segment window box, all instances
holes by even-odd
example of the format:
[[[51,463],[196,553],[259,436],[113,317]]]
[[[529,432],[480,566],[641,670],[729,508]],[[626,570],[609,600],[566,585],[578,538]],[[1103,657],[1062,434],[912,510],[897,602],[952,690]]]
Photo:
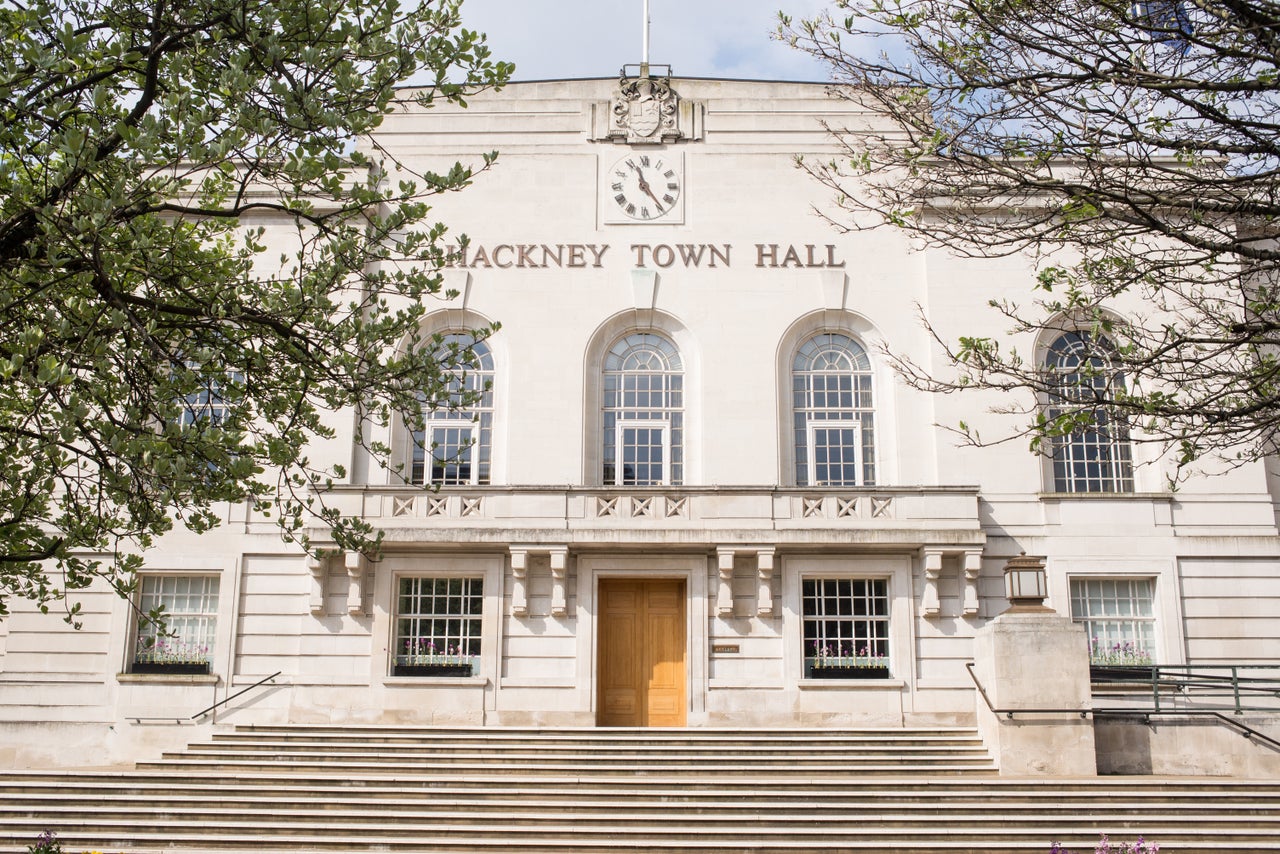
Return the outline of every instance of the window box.
[[[810,662],[806,668],[806,678],[817,679],[888,679],[890,674],[888,666],[829,666],[818,666]]]
[[[139,674],[196,674],[205,675],[210,672],[210,662],[168,662],[150,661],[142,662],[134,661],[129,672]]]
[[[1133,665],[1091,664],[1090,669],[1091,682],[1108,684],[1129,683],[1135,683],[1150,684],[1154,677],[1154,668],[1150,666]]]
[[[471,664],[396,664],[393,669],[393,676],[430,677],[469,677],[473,675],[473,669]]]

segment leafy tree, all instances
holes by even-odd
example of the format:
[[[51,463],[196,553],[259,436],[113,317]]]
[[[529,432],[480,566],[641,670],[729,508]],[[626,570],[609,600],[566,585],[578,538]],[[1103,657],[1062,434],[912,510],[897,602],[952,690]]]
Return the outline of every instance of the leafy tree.
[[[1022,391],[1013,407],[1033,445],[1082,429],[1099,412],[1129,421],[1136,439],[1174,450],[1179,475],[1210,455],[1237,463],[1274,454],[1280,413],[1280,222],[1280,4],[1266,0],[836,0],[834,10],[810,22],[782,18],[781,37],[829,63],[841,94],[880,115],[864,127],[833,128],[845,148],[840,160],[804,165],[839,196],[830,219],[848,230],[895,225],[927,245],[985,258],[1022,252],[1039,266],[1027,300],[992,303],[1022,340],[1052,340],[1055,329],[1081,328],[1096,349],[1079,360],[1100,369],[1081,383],[1092,392],[1047,414],[1036,404],[1061,399],[1061,382],[1034,357],[986,336],[939,342],[958,368],[954,378],[934,377],[908,359],[897,358],[898,369],[917,387],[943,393],[970,387]],[[961,425],[970,441],[985,441]]]
[[[431,195],[461,188],[473,177],[469,167],[413,177],[368,141],[386,115],[409,104],[462,103],[469,90],[504,83],[512,66],[492,60],[481,36],[461,28],[459,0],[425,0],[410,11],[386,0],[3,0],[0,14],[0,366],[0,615],[14,594],[47,604],[100,578],[126,593],[143,550],[177,522],[201,533],[217,525],[216,502],[247,502],[278,519],[286,536],[304,541],[306,525],[323,519],[342,547],[370,548],[376,539],[358,520],[342,519],[322,501],[324,483],[345,473],[308,460],[308,442],[334,435],[332,412],[347,409],[376,424],[434,402],[449,405],[448,376],[419,337],[420,319],[440,286],[442,226],[427,220]]]

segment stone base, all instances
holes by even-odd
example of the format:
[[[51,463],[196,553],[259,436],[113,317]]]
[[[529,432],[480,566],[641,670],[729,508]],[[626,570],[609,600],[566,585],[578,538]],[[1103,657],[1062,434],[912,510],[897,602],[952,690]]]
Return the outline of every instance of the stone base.
[[[978,696],[978,724],[998,763],[1002,776],[1092,776],[1097,774],[1093,722],[1080,713],[1091,707],[1088,649],[1084,628],[1048,609],[1021,609],[1009,611],[975,633],[975,673],[994,711]]]

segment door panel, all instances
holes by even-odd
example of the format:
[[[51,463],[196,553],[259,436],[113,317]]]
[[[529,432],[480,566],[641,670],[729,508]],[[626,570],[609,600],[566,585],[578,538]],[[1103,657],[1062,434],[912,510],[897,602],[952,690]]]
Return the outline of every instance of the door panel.
[[[598,724],[602,726],[684,726],[686,719],[686,706],[684,582],[680,580],[623,580],[601,580],[599,593],[598,662]]]

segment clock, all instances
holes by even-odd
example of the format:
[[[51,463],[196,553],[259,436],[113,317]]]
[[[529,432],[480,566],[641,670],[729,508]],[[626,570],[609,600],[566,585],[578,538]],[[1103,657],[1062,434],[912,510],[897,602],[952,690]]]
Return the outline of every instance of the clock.
[[[680,202],[682,185],[680,160],[663,154],[633,152],[617,161],[604,175],[604,191],[609,220],[624,222],[680,221],[682,208]]]

